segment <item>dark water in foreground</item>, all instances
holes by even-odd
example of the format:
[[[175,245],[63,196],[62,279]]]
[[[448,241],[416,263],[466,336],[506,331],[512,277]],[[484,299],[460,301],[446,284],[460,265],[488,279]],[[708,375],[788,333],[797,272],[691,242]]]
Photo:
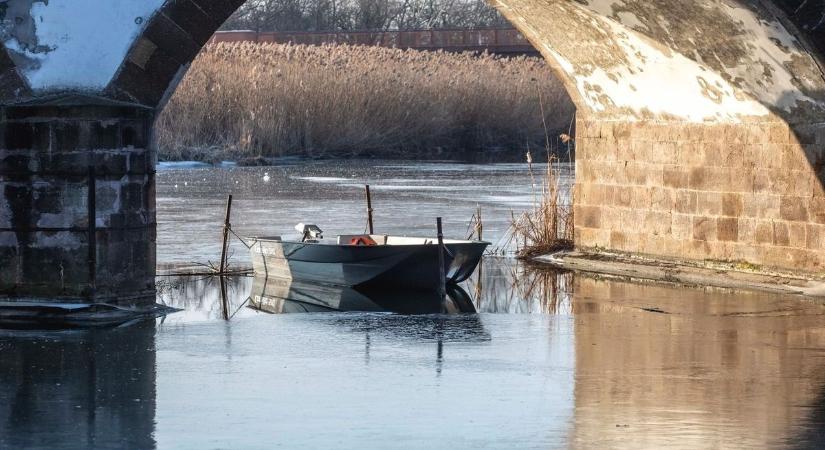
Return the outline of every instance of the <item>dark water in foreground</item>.
[[[793,297],[636,284],[547,272],[536,272],[505,259],[487,258],[480,285],[475,279],[463,287],[475,313],[410,315],[381,312],[324,312],[306,299],[304,286],[263,287],[253,278],[230,278],[226,287],[230,321],[224,321],[219,284],[216,279],[161,279],[159,301],[185,309],[164,319],[112,329],[62,332],[0,331],[0,448],[426,448],[817,448],[825,428],[825,304]],[[168,190],[173,177],[195,177],[188,172],[160,174],[161,257],[164,262],[203,260],[213,251],[193,249],[213,225],[207,220],[187,221],[219,204],[220,191],[181,195]],[[462,212],[476,209],[465,192],[418,189],[399,194],[393,226],[413,232],[428,222],[421,204]],[[489,199],[490,211],[507,211],[509,196],[524,195],[523,176],[513,169],[479,168],[445,177],[467,186],[500,185],[504,201]],[[320,200],[310,208],[331,209],[347,191],[334,183],[305,190]],[[312,291],[316,298],[365,305],[387,299],[353,297],[351,293]],[[427,180],[443,166],[409,170],[408,176]],[[262,293],[271,300],[266,312],[247,307]],[[505,220],[490,212],[492,236]],[[274,222],[293,225],[293,218],[273,214]],[[265,201],[241,200],[240,211]],[[359,220],[355,213],[328,228]],[[252,217],[249,228],[266,220]],[[243,178],[240,171],[223,175]],[[301,302],[282,299],[296,295]]]

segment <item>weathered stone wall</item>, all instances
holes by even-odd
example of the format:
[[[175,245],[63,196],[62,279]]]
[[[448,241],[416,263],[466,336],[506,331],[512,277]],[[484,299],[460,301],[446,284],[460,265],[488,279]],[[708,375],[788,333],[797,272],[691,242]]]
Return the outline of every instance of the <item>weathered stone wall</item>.
[[[577,245],[660,256],[701,260],[745,261],[768,266],[818,271],[825,267],[825,192],[818,174],[825,164],[825,127],[807,127],[806,132],[794,132],[783,121],[742,124],[694,124],[678,122],[629,122],[602,120],[580,120],[578,124],[577,175],[575,196],[576,238]]]
[[[50,105],[17,105],[0,109],[0,175],[2,194],[0,205],[0,295],[16,298],[42,298],[67,301],[91,301],[130,305],[154,303],[155,245],[155,156],[148,144],[153,113],[150,109],[112,104],[91,105],[85,100],[68,97],[61,100],[50,99]]]
[[[564,81],[578,109],[575,215],[576,246],[683,259],[745,261],[753,264],[793,270],[821,271],[825,262],[825,207],[823,193],[825,140],[819,131],[825,123],[825,78],[822,67],[824,1],[698,0],[498,0],[493,3],[533,42]]]

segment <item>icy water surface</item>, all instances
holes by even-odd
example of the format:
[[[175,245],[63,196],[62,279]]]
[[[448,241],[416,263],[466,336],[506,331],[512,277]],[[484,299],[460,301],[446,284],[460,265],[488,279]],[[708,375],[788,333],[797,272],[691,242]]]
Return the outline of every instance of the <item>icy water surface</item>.
[[[796,297],[630,283],[536,270],[499,258],[487,258],[481,274],[451,293],[450,314],[432,314],[430,297],[403,293],[362,292],[241,277],[226,280],[222,290],[218,279],[161,278],[158,301],[184,310],[163,319],[110,329],[63,331],[0,331],[0,448],[337,448],[360,449],[413,448],[435,449],[496,448],[821,448],[825,420],[825,305]],[[316,220],[331,233],[363,226],[359,185],[367,180],[376,187],[379,225],[392,233],[425,233],[436,214],[452,218],[447,231],[460,236],[478,201],[484,207],[486,228],[494,241],[503,231],[509,209],[529,205],[530,181],[522,166],[403,165],[380,168],[370,175],[358,166],[325,164],[277,169],[170,170],[159,175],[160,261],[167,262],[205,261],[219,248],[200,245],[216,237],[226,187],[238,184],[236,227],[279,234],[301,220]],[[239,265],[247,261],[239,249],[234,258]],[[260,182],[267,171],[272,185]]]
[[[534,200],[527,164],[502,164],[482,165],[386,161],[325,161],[276,167],[161,169],[157,174],[158,222],[158,262],[189,262],[220,259],[220,227],[223,222],[227,194],[233,194],[232,226],[240,236],[295,235],[294,226],[300,222],[317,224],[330,236],[363,232],[366,228],[365,184],[371,184],[376,232],[388,234],[435,236],[435,217],[443,216],[446,236],[453,238],[466,238],[468,225],[478,206],[482,208],[486,239],[496,241],[503,236],[513,210],[525,210]],[[245,248],[238,242],[233,242],[234,261],[242,265],[249,261]],[[534,168],[537,184],[544,172],[544,167],[537,164]],[[564,179],[570,181],[569,171]]]

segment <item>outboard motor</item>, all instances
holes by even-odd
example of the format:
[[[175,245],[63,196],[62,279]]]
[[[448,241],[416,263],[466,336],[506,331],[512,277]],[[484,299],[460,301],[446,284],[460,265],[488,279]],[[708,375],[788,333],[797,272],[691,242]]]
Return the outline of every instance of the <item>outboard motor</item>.
[[[323,232],[318,226],[313,224],[308,224],[300,223],[294,227],[302,235],[301,242],[312,243],[318,243],[323,237]]]

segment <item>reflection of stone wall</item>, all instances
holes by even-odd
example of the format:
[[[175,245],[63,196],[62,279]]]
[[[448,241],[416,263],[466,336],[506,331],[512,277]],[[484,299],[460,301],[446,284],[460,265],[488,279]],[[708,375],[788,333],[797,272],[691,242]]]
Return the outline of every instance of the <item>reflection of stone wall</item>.
[[[752,293],[736,293],[735,298],[722,290],[678,289],[600,281],[577,276],[574,283],[575,339],[576,353],[575,420],[570,440],[578,447],[629,448],[723,448],[728,447],[763,448],[783,439],[793,442],[797,427],[804,425],[821,394],[822,373],[825,369],[819,350],[825,346],[825,331],[821,326],[823,306],[798,299]]]
[[[155,442],[153,438],[156,400],[154,339],[155,327],[152,321],[143,324],[116,330],[65,332],[49,335],[18,333],[0,338],[0,448],[154,448]]]
[[[825,192],[817,173],[825,163],[825,126],[818,132],[794,133],[782,122],[743,124],[698,124],[658,122],[621,122],[601,120],[580,120],[578,124],[576,208],[576,240],[579,245],[678,258],[729,260],[743,260],[762,265],[819,271],[825,267]]]

